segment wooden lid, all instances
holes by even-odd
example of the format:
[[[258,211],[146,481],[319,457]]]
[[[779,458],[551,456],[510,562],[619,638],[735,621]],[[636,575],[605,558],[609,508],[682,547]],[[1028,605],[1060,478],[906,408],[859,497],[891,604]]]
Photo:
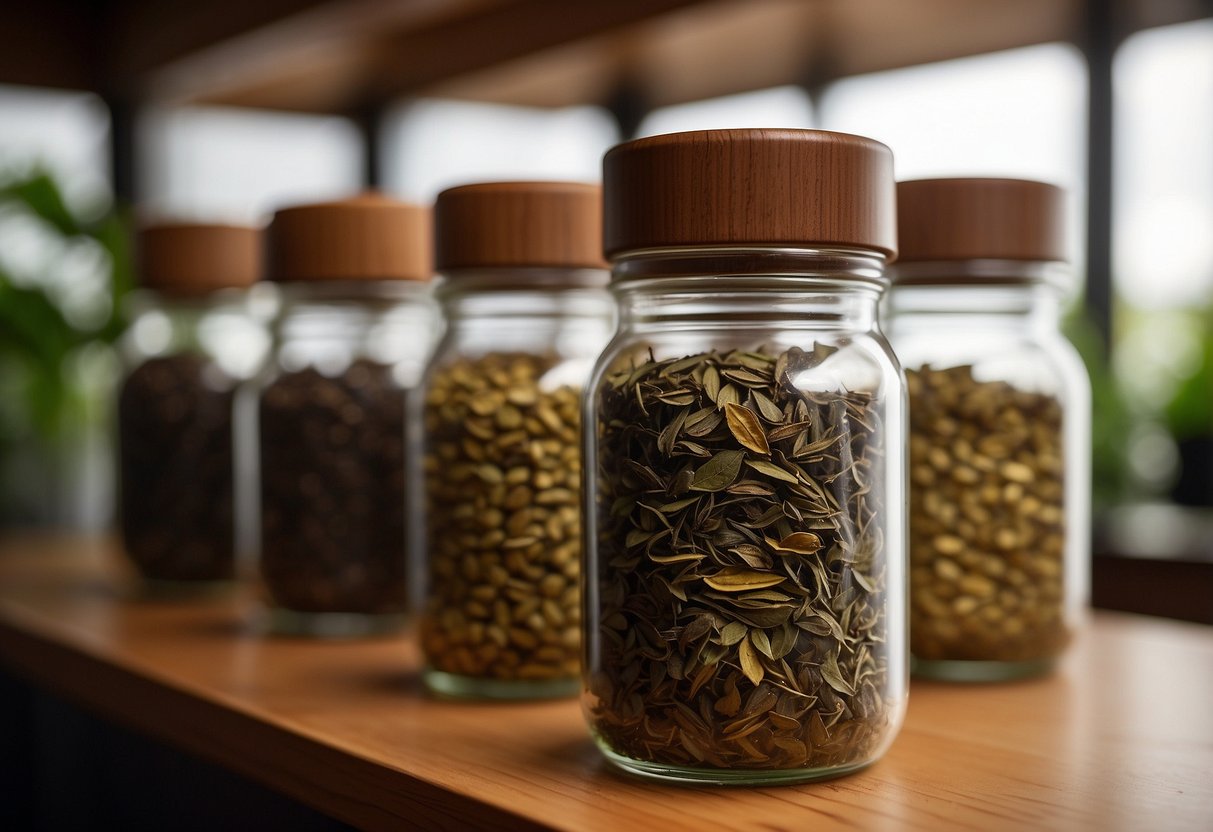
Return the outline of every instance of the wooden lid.
[[[436,265],[438,270],[492,267],[526,267],[605,268],[602,252],[602,215],[601,188],[596,185],[572,182],[497,182],[465,185],[446,190],[438,195],[435,207],[436,245]]]
[[[604,158],[604,247],[608,257],[648,248],[713,245],[778,245],[865,248],[894,256],[897,250],[892,152],[884,145],[863,137],[825,131],[781,129],[701,130],[646,138],[617,145]]]
[[[427,208],[397,201],[375,193],[367,193],[347,200],[291,207],[277,211],[267,230],[268,278],[276,281],[429,280],[432,276],[430,214]]]
[[[139,279],[144,286],[163,292],[179,294],[202,294],[223,289],[247,287],[259,279],[262,271],[261,231],[257,228],[241,226],[198,224],[163,224],[143,228],[138,232],[137,247]]]
[[[1061,188],[1038,181],[992,178],[950,178],[901,182],[897,186],[900,256],[900,263],[984,259],[1056,261],[1067,260],[1065,241],[1065,193]]]

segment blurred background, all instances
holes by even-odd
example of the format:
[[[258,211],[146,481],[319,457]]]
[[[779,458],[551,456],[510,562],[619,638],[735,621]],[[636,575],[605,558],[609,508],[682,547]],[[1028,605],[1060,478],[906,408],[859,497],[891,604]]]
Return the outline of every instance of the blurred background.
[[[8,0],[0,10],[0,527],[47,525],[92,530],[108,528],[113,512],[110,399],[118,369],[112,345],[124,328],[123,297],[132,285],[128,233],[137,221],[156,219],[262,222],[282,204],[341,196],[368,186],[422,202],[453,183],[499,178],[598,178],[601,154],[613,144],[634,136],[711,127],[810,127],[861,133],[893,147],[898,176],[1001,175],[1044,179],[1068,188],[1076,282],[1067,329],[1087,361],[1095,389],[1095,601],[1099,605],[1213,621],[1213,602],[1206,592],[1213,569],[1213,1],[1199,0],[201,0],[186,4],[136,0]]]

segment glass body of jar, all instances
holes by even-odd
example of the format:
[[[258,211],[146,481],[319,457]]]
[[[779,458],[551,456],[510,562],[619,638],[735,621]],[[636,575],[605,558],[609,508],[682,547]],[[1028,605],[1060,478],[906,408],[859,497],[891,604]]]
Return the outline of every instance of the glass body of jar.
[[[233,403],[240,385],[255,375],[267,350],[269,340],[265,325],[251,312],[245,290],[229,289],[202,295],[179,296],[147,290],[132,295],[132,321],[121,346],[126,370],[118,401],[120,504],[120,522],[126,553],[148,585],[162,590],[231,582],[237,572],[234,496]]]
[[[614,284],[620,310],[619,331],[598,362],[587,399],[584,710],[597,743],[612,762],[633,773],[686,782],[769,783],[811,780],[860,768],[882,755],[900,726],[906,698],[904,524],[904,389],[897,364],[876,324],[884,257],[870,252],[777,248],[651,251],[616,260]]]
[[[450,696],[516,699],[575,694],[579,686],[581,514],[581,393],[596,358],[612,331],[614,304],[606,290],[605,270],[520,268],[464,270],[441,290],[448,328],[426,374],[417,417],[424,429],[423,485],[426,533],[423,548],[428,572],[421,638],[427,687]]]
[[[908,380],[910,441],[910,604],[912,665],[918,675],[960,681],[989,681],[1034,675],[1047,671],[1068,643],[1085,601],[1089,547],[1090,391],[1083,363],[1059,330],[1059,292],[1052,276],[1059,265],[1027,261],[961,261],[905,264],[889,297],[890,337]]]
[[[259,573],[273,631],[324,636],[353,636],[396,629],[404,623],[408,605],[406,474],[410,449],[405,417],[407,392],[420,376],[438,325],[428,284],[402,280],[283,283],[283,310],[277,322],[274,352],[246,414],[256,426],[259,490]]]

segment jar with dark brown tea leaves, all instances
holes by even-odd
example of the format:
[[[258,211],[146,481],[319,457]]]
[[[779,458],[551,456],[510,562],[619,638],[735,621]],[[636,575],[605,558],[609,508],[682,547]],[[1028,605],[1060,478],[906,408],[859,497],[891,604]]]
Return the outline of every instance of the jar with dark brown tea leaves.
[[[125,551],[149,588],[186,589],[230,583],[237,573],[233,451],[233,404],[239,386],[255,374],[268,345],[268,333],[251,306],[248,290],[261,272],[260,232],[255,228],[215,225],[159,225],[143,229],[138,236],[138,274],[142,289],[132,297],[132,321],[121,345],[126,367],[118,402],[120,523]]]
[[[428,282],[432,274],[429,215],[425,209],[373,195],[332,203],[279,210],[268,230],[269,275],[281,288],[284,308],[277,322],[274,351],[248,415],[255,421],[259,484],[259,572],[272,630],[327,636],[355,635],[398,628],[404,622],[409,596],[406,472],[409,464],[410,439],[406,424],[406,395],[420,375],[436,335],[437,320]]]

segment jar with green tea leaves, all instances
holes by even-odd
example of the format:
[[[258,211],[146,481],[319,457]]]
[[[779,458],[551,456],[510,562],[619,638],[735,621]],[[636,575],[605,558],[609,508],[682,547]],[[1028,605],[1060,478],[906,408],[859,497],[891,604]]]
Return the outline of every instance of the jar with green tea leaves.
[[[438,292],[449,327],[429,367],[418,402],[424,434],[424,470],[419,473],[424,503],[427,589],[420,629],[427,687],[441,695],[517,699],[575,694],[578,687],[581,625],[580,574],[581,540],[581,391],[595,358],[609,336],[613,310],[601,250],[601,190],[595,185],[555,182],[469,184],[442,192],[435,203],[437,267],[444,280]]]
[[[657,136],[618,145],[604,159],[605,239],[620,316],[617,334],[597,364],[587,397],[586,602],[583,705],[592,733],[609,760],[628,771],[666,780],[722,784],[795,782],[842,774],[881,757],[900,726],[906,695],[903,457],[904,385],[896,362],[876,323],[886,263],[896,252],[891,154],[884,145],[858,136],[801,130],[727,130]]]
[[[275,346],[247,415],[258,462],[260,551],[259,572],[271,630],[284,633],[335,637],[360,635],[399,629],[409,607],[407,476],[411,450],[405,416],[408,391],[417,383],[436,337],[438,321],[430,290],[432,266],[429,211],[371,193],[338,202],[298,206],[277,211],[268,229],[269,276],[280,288],[284,305],[275,327]]]
[[[257,372],[268,345],[268,334],[248,291],[261,273],[261,242],[259,229],[226,225],[168,224],[147,227],[138,234],[138,270],[141,290],[132,296],[131,323],[121,345],[126,367],[118,402],[120,521],[125,551],[148,588],[182,590],[230,584],[238,570],[234,488],[236,479],[233,457],[233,408],[238,389]]]
[[[889,299],[890,337],[906,371],[910,397],[910,618],[914,673],[927,677],[961,681],[992,681],[1046,673],[1069,642],[1083,606],[1088,562],[1090,410],[1089,383],[1082,362],[1059,329],[1061,300],[1069,284],[1064,266],[1064,192],[1041,182],[1000,179],[943,179],[905,182],[897,186],[901,253]]]

